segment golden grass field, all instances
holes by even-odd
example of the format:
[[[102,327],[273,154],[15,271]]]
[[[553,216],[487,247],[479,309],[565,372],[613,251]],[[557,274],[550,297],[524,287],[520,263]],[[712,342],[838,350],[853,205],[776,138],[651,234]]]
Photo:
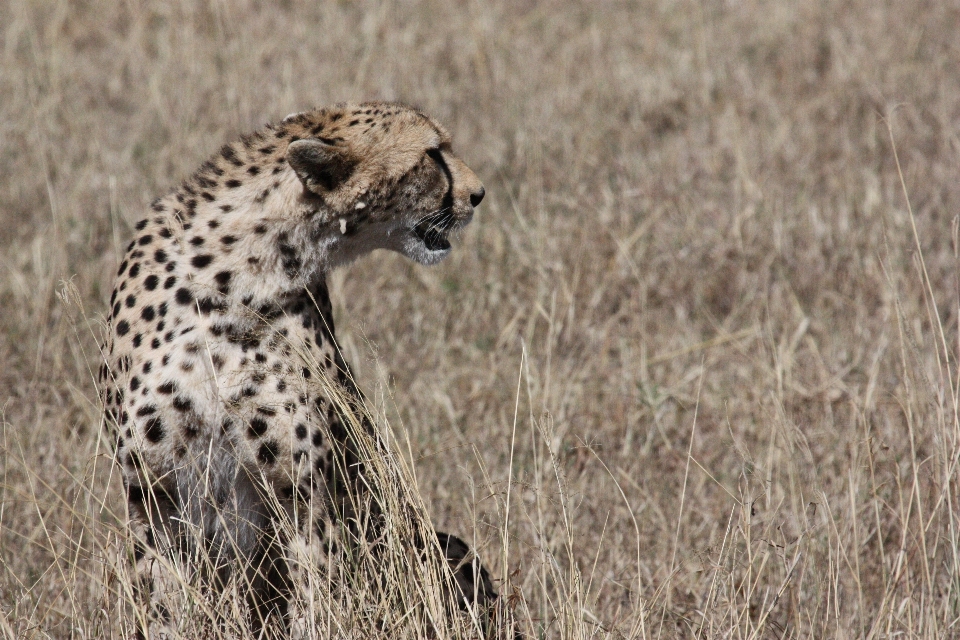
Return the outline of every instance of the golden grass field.
[[[7,0],[0,3],[0,632],[3,638],[124,638],[132,632],[128,579],[116,550],[123,539],[123,493],[101,422],[94,381],[98,338],[119,255],[148,203],[188,175],[227,140],[298,110],[345,100],[385,99],[417,104],[452,130],[455,149],[484,181],[488,195],[446,263],[426,269],[396,255],[376,254],[332,276],[339,336],[347,358],[417,478],[412,484],[437,527],[472,541],[494,574],[525,638],[960,638],[960,278],[960,5],[944,0],[507,1],[311,2],[142,2]]]

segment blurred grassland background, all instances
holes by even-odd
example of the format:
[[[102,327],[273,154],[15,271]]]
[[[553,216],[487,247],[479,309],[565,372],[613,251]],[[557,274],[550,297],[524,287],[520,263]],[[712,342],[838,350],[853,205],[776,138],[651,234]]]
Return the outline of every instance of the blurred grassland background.
[[[346,100],[398,99],[421,107],[450,128],[456,150],[484,181],[488,195],[448,261],[429,270],[388,254],[375,254],[333,276],[338,335],[361,384],[393,427],[437,526],[474,542],[533,638],[960,638],[960,421],[958,417],[958,223],[960,188],[960,4],[941,0],[466,1],[344,2],[4,0],[0,2],[0,627],[3,637],[121,637],[108,557],[120,527],[122,492],[100,424],[92,373],[97,363],[96,337],[120,253],[147,204],[194,170],[225,141],[297,110]]]

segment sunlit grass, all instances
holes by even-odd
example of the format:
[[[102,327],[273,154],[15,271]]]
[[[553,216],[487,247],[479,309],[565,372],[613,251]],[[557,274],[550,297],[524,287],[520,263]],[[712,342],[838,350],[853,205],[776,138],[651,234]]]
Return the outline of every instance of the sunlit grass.
[[[419,105],[451,130],[455,149],[484,181],[488,195],[446,263],[428,270],[394,255],[374,255],[331,277],[339,338],[392,452],[382,471],[397,501],[413,503],[437,527],[471,542],[497,581],[506,613],[497,622],[532,638],[947,638],[959,634],[960,571],[957,469],[960,451],[957,125],[960,16],[949,2],[694,3],[446,2],[119,3],[50,1],[0,3],[0,418],[0,633],[6,638],[128,638],[136,628],[122,492],[95,398],[96,344],[119,253],[145,207],[231,138],[306,107],[345,100],[398,99]],[[378,563],[349,565],[355,588],[323,601],[316,634],[470,637],[472,621],[445,617],[426,564],[395,554]],[[378,570],[396,590],[363,589]],[[192,621],[214,604],[195,596]]]

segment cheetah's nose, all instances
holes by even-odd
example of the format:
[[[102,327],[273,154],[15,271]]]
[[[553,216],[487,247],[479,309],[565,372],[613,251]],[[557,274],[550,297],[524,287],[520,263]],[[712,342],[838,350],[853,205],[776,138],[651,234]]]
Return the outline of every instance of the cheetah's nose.
[[[470,195],[470,201],[472,206],[475,207],[479,205],[483,198],[485,194],[485,190],[483,186],[481,186],[478,191],[475,192]]]

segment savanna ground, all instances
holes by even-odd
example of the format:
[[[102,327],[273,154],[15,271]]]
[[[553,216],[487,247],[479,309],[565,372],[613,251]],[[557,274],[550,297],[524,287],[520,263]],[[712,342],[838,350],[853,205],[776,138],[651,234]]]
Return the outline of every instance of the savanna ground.
[[[125,508],[95,398],[96,339],[120,251],[147,204],[188,174],[227,139],[300,109],[344,100],[397,99],[420,106],[453,131],[456,150],[485,182],[488,196],[447,262],[428,270],[394,255],[375,254],[333,277],[338,330],[347,357],[417,475],[416,486],[435,524],[475,543],[528,636],[554,638],[960,638],[960,421],[958,417],[958,216],[960,204],[960,7],[944,0],[541,2],[138,2],[0,2],[0,407],[0,633],[6,638],[123,637],[131,632],[122,565],[115,557]]]

